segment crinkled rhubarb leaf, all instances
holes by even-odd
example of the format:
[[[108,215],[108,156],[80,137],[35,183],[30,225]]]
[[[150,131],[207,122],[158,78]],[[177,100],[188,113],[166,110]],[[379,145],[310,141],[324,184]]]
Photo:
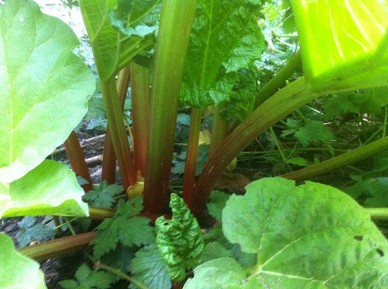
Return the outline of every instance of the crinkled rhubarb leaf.
[[[83,189],[79,185],[73,172],[66,166],[50,160],[46,160],[40,165],[28,173],[23,177],[13,182],[8,186],[4,185],[0,185],[0,217],[10,217],[30,215],[51,215],[74,216],[88,216],[88,207],[86,203],[82,202]]]
[[[172,220],[167,220],[163,217],[159,217],[156,221],[155,224],[157,232],[156,243],[162,258],[166,264],[167,270],[172,280],[181,281],[186,277],[186,271],[191,269],[199,263],[204,244],[202,233],[198,223],[182,199],[175,194],[171,194],[170,206],[172,210],[173,216]]]
[[[259,59],[265,46],[263,36],[257,22],[260,12],[260,3],[246,0],[240,1],[218,0],[199,0],[197,10],[192,29],[191,38],[188,50],[186,71],[183,77],[181,96],[183,101],[197,107],[206,107],[212,104],[219,104],[225,101],[230,101],[233,93],[237,91],[237,87],[245,76],[246,70],[250,68],[254,60]],[[245,95],[244,101],[252,100],[255,94]],[[257,86],[256,80],[247,84],[251,86]]]
[[[39,264],[36,262],[24,256],[15,250],[13,243],[11,238],[4,234],[0,233],[0,288],[19,289],[46,289],[43,272],[39,268]]]
[[[38,6],[31,0],[8,1],[0,7],[0,135],[0,182],[9,183],[20,178],[43,161],[52,150],[65,141],[72,130],[81,120],[87,110],[87,102],[95,87],[95,82],[92,74],[81,60],[72,51],[79,43],[75,35],[69,27],[59,20],[41,13]]]
[[[313,1],[297,0],[292,3],[297,28],[301,45],[301,50],[305,76],[314,85],[318,88],[330,85],[335,89],[354,89],[386,85],[388,77],[388,2],[379,0],[340,1],[334,0],[319,0]]]

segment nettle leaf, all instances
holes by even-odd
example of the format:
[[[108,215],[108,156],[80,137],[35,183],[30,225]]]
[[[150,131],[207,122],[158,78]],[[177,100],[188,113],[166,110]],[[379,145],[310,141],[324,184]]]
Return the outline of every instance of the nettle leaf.
[[[172,280],[181,281],[186,277],[186,272],[199,263],[201,253],[204,247],[203,237],[198,222],[190,212],[189,208],[185,204],[183,200],[175,194],[171,194],[170,206],[173,214],[172,220],[167,220],[163,217],[159,217],[156,221],[155,224],[157,232],[156,243],[162,258],[166,264],[168,272]]]
[[[109,14],[114,13],[113,9],[117,9],[118,1],[121,7],[126,4],[122,1],[98,0],[80,0],[80,4],[81,10],[90,41],[92,46],[96,64],[101,80],[105,81],[113,77],[116,73],[130,62],[134,56],[146,49],[151,48],[154,42],[154,37],[148,33],[137,32],[130,36],[124,35],[112,25]],[[141,5],[142,1],[132,1],[138,12],[136,20],[133,24],[138,26],[132,27],[135,31],[140,29],[141,21],[148,18],[141,14],[142,12],[149,12],[154,10],[146,11],[139,9],[150,8]],[[115,19],[114,24],[118,27],[118,23]],[[121,14],[121,9],[115,13]],[[144,37],[140,37],[141,34],[148,35]],[[111,14],[112,17],[117,14]],[[152,3],[148,0],[148,4]]]
[[[4,234],[0,233],[0,288],[35,289],[46,289],[43,272],[39,268],[39,264],[36,262],[24,256],[15,249],[11,238]],[[14,272],[17,268],[17,274]]]
[[[115,202],[115,197],[119,195],[123,192],[123,185],[110,184],[104,180],[98,185],[93,186],[93,189],[83,196],[83,200],[87,202],[94,207],[104,208],[108,208],[108,209],[112,208]]]
[[[318,89],[322,87],[333,86],[334,89],[353,89],[380,86],[386,85],[388,76],[388,5],[386,1],[375,0],[361,1],[348,1],[324,0],[310,1],[299,0],[291,2],[295,17],[295,21],[301,45],[301,53],[305,77]]]
[[[386,189],[388,185],[388,177],[377,177],[375,178],[368,178],[357,182],[352,186],[346,189],[346,192],[363,205],[367,207],[381,208],[388,207],[388,197]]]
[[[8,186],[0,185],[0,217],[10,217],[30,215],[50,215],[73,216],[88,216],[88,207],[86,203],[82,202],[83,189],[79,185],[75,176],[74,172],[67,167],[51,160],[45,160],[44,162],[21,178],[13,182]]]
[[[99,258],[111,251],[116,249],[119,243],[129,247],[147,245],[155,242],[155,237],[153,228],[150,225],[150,220],[146,218],[136,216],[143,208],[141,204],[141,198],[137,197],[137,198],[132,199],[125,203],[122,200],[118,203],[117,210],[113,218],[106,218],[98,227],[97,237],[93,240],[92,244],[94,247],[94,257]]]
[[[167,271],[166,266],[164,262],[159,253],[158,247],[154,244],[152,245],[146,246],[139,250],[135,255],[130,265],[130,270],[132,274],[134,279],[140,282],[150,289],[171,289],[172,284]],[[133,289],[140,288],[133,283],[128,287]]]
[[[64,142],[72,130],[81,120],[87,110],[87,102],[95,87],[95,81],[93,76],[86,66],[72,51],[79,43],[76,36],[70,28],[60,20],[41,13],[37,4],[30,0],[16,0],[7,2],[0,6],[0,107],[1,114],[0,119],[0,182],[9,183],[20,178],[40,163],[59,145]]]
[[[75,279],[70,279],[59,282],[60,286],[65,289],[106,289],[111,288],[111,284],[117,281],[117,277],[110,273],[103,271],[91,270],[87,265],[83,264],[77,270],[75,274]]]
[[[288,118],[286,122],[288,129],[283,131],[281,136],[285,137],[289,135],[294,135],[301,144],[306,148],[310,143],[319,142],[325,142],[333,140],[334,137],[330,129],[324,125],[322,121],[314,120],[307,118],[303,120],[299,120]]]
[[[156,32],[158,28],[161,4],[162,0],[115,0],[116,6],[109,14],[110,19],[113,26],[119,29],[124,34],[128,36],[137,36],[141,37],[152,36]]]
[[[18,224],[19,229],[16,234],[16,238],[20,246],[23,247],[27,246],[31,241],[39,241],[53,237],[55,232],[53,224],[51,222],[47,224],[39,222],[37,218],[33,217],[24,217]]]
[[[339,288],[365,289],[370,288],[386,288],[388,284],[388,260],[387,255],[388,245],[387,241],[370,219],[369,215],[351,198],[335,188],[312,182],[308,182],[297,187],[293,181],[281,178],[265,178],[249,184],[246,188],[247,193],[243,196],[234,195],[229,199],[223,212],[223,230],[226,237],[230,242],[239,244],[244,252],[258,254],[257,269],[250,274],[249,279],[256,279],[266,288]],[[241,280],[245,280],[249,276],[244,276]]]
[[[237,74],[244,70],[249,69],[253,62],[259,58],[265,47],[263,36],[257,22],[260,12],[260,4],[245,0],[234,1],[222,0],[199,0],[196,16],[194,20],[186,59],[187,64],[183,79],[181,94],[182,100],[196,107],[206,107],[212,104],[218,104],[230,100],[230,96],[239,77],[227,77],[230,73]]]

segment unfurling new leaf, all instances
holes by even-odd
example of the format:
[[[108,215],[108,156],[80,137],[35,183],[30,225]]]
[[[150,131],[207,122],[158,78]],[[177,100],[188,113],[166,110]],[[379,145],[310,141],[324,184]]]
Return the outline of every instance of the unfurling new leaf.
[[[191,269],[198,264],[204,245],[203,237],[198,223],[182,199],[175,194],[171,194],[170,206],[173,214],[172,220],[167,220],[163,217],[158,218],[155,223],[157,231],[157,235],[156,242],[160,253],[167,266],[167,270],[172,280],[181,281],[186,277],[186,271]]]

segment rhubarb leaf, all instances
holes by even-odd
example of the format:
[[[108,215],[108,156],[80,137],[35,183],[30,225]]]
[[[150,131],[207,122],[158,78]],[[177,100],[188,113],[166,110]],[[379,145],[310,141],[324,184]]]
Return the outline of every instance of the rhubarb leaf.
[[[220,258],[218,259],[212,260],[194,269],[194,278],[188,279],[183,288],[186,289],[217,289],[221,288],[230,289],[246,288],[241,286],[242,282],[247,277],[243,269],[234,259],[230,258]],[[257,289],[261,289],[263,287],[257,287]]]
[[[86,203],[82,202],[83,189],[79,185],[74,173],[66,166],[50,160],[46,160],[40,165],[28,173],[23,177],[13,182],[8,186],[4,185],[0,187],[0,217],[10,217],[31,215],[50,215],[73,216],[88,216],[88,207]]]
[[[119,0],[115,0],[114,9],[108,13],[112,24],[112,25],[124,34],[128,36],[136,36],[143,37],[152,36],[156,32],[158,27],[161,4],[161,0],[133,0],[127,1]]]
[[[111,24],[111,18],[116,27],[121,25],[119,25],[115,16],[122,16],[123,11],[121,10],[131,3],[126,4],[122,1],[96,0],[80,0],[80,4],[81,10],[85,24],[91,43],[96,64],[101,80],[105,81],[113,77],[117,72],[128,64],[139,52],[152,47],[154,40],[152,35],[139,31],[128,36],[123,34]],[[136,20],[133,24],[140,25],[139,20],[136,16]],[[141,1],[136,1],[136,7],[140,7]],[[137,26],[132,28],[139,30],[140,28]],[[119,4],[120,9],[115,12],[114,9],[118,9]],[[135,14],[139,17],[143,15]]]
[[[301,45],[301,51],[305,77],[317,89],[330,86],[334,89],[352,89],[381,86],[386,85],[388,77],[388,7],[387,1],[373,0],[347,1],[325,0],[310,1],[297,0],[291,2]]]
[[[39,264],[36,262],[24,256],[15,249],[11,238],[4,234],[0,233],[0,288],[35,289],[48,289],[45,285],[43,272],[39,268]],[[17,274],[14,272],[17,268]]]
[[[281,178],[265,178],[249,184],[246,188],[247,193],[243,196],[234,195],[230,197],[223,212],[223,230],[226,237],[230,242],[239,244],[243,252],[256,253],[258,257],[257,264],[258,270],[251,273],[250,279],[258,279],[262,284],[266,284],[270,287],[303,288],[351,288],[355,289],[376,288],[386,288],[388,284],[388,258],[386,253],[388,249],[388,242],[370,219],[369,215],[352,198],[335,188],[307,181],[304,185],[296,186],[293,181]]]
[[[0,88],[0,124],[0,182],[9,183],[20,178],[43,161],[57,146],[64,142],[72,130],[81,120],[87,110],[87,102],[95,87],[95,82],[92,74],[81,60],[72,51],[79,43],[74,33],[69,27],[59,20],[41,13],[37,4],[30,0],[17,0],[8,2],[0,6]]]
[[[246,0],[237,1],[219,0],[198,0],[197,15],[194,20],[188,51],[186,70],[184,74],[181,95],[182,100],[196,107],[204,107],[214,104],[219,104],[225,101],[230,101],[232,93],[239,79],[238,75],[249,69],[253,62],[259,58],[264,49],[264,39],[256,19],[260,16],[260,3]]]

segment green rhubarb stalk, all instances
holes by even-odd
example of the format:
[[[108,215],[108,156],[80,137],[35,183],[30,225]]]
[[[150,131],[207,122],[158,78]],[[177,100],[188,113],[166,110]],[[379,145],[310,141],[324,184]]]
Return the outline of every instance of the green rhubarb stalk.
[[[113,210],[101,208],[89,207],[89,215],[92,220],[103,220],[107,218],[113,218],[115,211]]]
[[[216,107],[214,113],[212,127],[211,140],[209,152],[209,158],[211,158],[214,154],[226,136],[227,135],[228,127],[228,123],[221,117],[220,112],[221,107]]]
[[[110,135],[110,130],[108,126],[107,131],[107,132],[105,136],[104,144],[103,159],[102,165],[101,180],[105,180],[106,181],[110,184],[114,184],[115,183],[116,171],[116,157],[114,151],[113,144]]]
[[[365,208],[366,211],[371,217],[374,221],[385,220],[385,221],[388,220],[388,208]]]
[[[19,252],[26,256],[27,256],[38,261],[42,261],[54,257],[60,256],[71,253],[79,251],[87,247],[92,240],[96,237],[96,232],[87,232],[89,233],[84,233],[73,236],[70,236],[57,239],[30,246],[19,249]]]
[[[89,183],[82,186],[86,192],[92,190],[93,186],[88,167],[86,163],[84,155],[76,133],[73,130],[67,139],[64,144],[65,149],[71,166],[76,175],[82,177]]]
[[[148,68],[133,62],[130,65],[132,100],[132,128],[135,163],[137,169],[140,170],[141,175],[144,177],[146,169],[146,155],[149,126],[150,108],[150,81],[148,76],[149,72]]]
[[[136,184],[137,178],[132,155],[130,149],[125,126],[124,124],[122,111],[117,93],[116,83],[113,77],[111,79],[101,82],[102,92],[103,95],[108,123],[108,134],[112,141],[113,146],[118,162],[124,187],[127,189],[132,185]]]
[[[201,127],[202,109],[196,108],[192,108],[191,115],[190,130],[189,135],[189,139],[186,156],[184,177],[183,190],[183,197],[186,203],[188,203],[191,201],[192,195],[195,185],[196,170],[198,150],[199,142],[199,138]]]
[[[162,4],[161,17],[156,46],[154,71],[151,94],[151,104],[150,127],[147,149],[147,161],[144,192],[144,204],[145,210],[154,213],[159,213],[167,203],[169,180],[171,171],[176,121],[182,74],[192,24],[195,12],[196,4],[196,0],[177,1],[179,0],[164,0]]]
[[[302,77],[280,90],[256,109],[230,134],[226,138],[213,156],[206,165],[196,185],[192,201],[189,205],[192,212],[199,218],[204,211],[211,191],[212,186],[218,177],[227,166],[239,153],[245,147],[258,136],[277,122],[296,109],[320,95],[327,94],[329,91],[322,91],[315,93],[310,85]]]
[[[266,100],[278,91],[278,90],[286,85],[286,82],[289,78],[295,71],[300,64],[301,64],[301,60],[300,51],[297,51],[288,61],[278,72],[269,82],[264,85],[264,86],[256,96],[255,99],[255,109],[260,105]]]
[[[387,149],[388,147],[388,137],[386,137],[381,139],[360,147],[352,150],[348,152],[332,158],[296,171],[291,172],[281,175],[283,177],[295,180],[302,180],[317,176],[331,171],[351,164],[368,158],[372,156],[377,153]]]
[[[128,281],[137,287],[141,289],[150,289],[147,287],[142,283],[136,279],[128,275],[124,272],[119,269],[114,268],[104,264],[100,262],[96,262],[94,266],[97,270],[102,269],[113,274],[117,276],[121,279]]]
[[[116,156],[114,152],[114,147],[109,133],[110,129],[109,124],[107,129],[108,133],[105,138],[104,147],[102,168],[102,172],[101,179],[106,181],[111,184],[115,182],[116,168]],[[117,88],[119,101],[122,112],[123,110],[125,101],[127,93],[129,82],[129,68],[125,67],[120,71],[117,83]]]

